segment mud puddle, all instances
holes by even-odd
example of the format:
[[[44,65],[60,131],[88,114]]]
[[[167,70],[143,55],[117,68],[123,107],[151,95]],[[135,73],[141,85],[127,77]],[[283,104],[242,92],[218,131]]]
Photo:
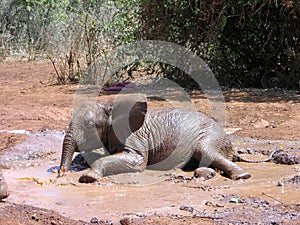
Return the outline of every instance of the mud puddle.
[[[117,175],[105,178],[98,184],[81,184],[77,182],[80,173],[72,172],[65,178],[57,180],[57,174],[51,170],[59,165],[62,141],[64,133],[59,131],[49,131],[33,133],[16,131],[28,136],[24,142],[0,153],[0,164],[4,170],[4,174],[9,185],[10,195],[7,201],[13,203],[30,205],[54,210],[67,217],[78,220],[90,221],[94,217],[104,220],[118,221],[124,217],[137,218],[148,216],[188,216],[202,212],[215,213],[215,208],[209,205],[218,205],[219,210],[224,211],[238,206],[245,207],[237,200],[253,196],[277,204],[298,204],[300,200],[300,182],[297,183],[297,177],[300,173],[300,164],[288,165],[276,164],[271,162],[257,164],[237,163],[252,174],[251,178],[247,180],[232,181],[218,174],[213,180],[203,181],[192,178],[192,172],[183,172],[178,170],[166,171],[146,171],[142,173]],[[242,153],[248,153],[247,157],[254,158],[267,157],[261,154],[266,154],[278,148],[287,151],[292,150],[299,155],[300,141],[271,141],[231,136],[234,146]],[[294,178],[295,182],[288,182]],[[228,200],[225,196],[231,196]],[[300,217],[299,212],[296,216]]]

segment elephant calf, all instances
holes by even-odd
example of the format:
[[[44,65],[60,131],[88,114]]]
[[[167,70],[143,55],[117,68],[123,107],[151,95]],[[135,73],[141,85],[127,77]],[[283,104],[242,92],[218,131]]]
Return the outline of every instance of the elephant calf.
[[[92,169],[85,175],[81,176],[79,181],[84,182],[91,182],[95,181],[102,176],[121,173],[143,171],[146,167],[150,169],[165,170],[184,166],[191,158],[197,159],[200,166],[208,166],[222,170],[229,177],[234,180],[242,178],[246,179],[250,177],[250,174],[234,163],[232,161],[235,155],[230,143],[222,129],[213,119],[201,113],[195,111],[179,109],[165,110],[148,110],[146,98],[142,95],[134,95],[117,99],[112,103],[108,103],[99,101],[95,103],[88,102],[81,105],[78,109],[74,111],[69,127],[64,137],[61,161],[59,174],[69,170],[73,155],[75,151],[88,151],[99,148],[104,147],[109,154],[103,157],[98,157],[90,164]]]

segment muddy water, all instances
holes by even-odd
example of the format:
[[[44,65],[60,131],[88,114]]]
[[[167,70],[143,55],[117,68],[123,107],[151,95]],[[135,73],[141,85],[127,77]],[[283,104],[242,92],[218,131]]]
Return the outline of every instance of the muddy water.
[[[80,220],[88,221],[93,217],[100,219],[116,221],[125,216],[138,217],[146,215],[189,215],[191,213],[178,209],[182,206],[190,206],[199,211],[206,209],[206,202],[217,202],[213,196],[235,194],[240,197],[249,196],[256,196],[273,202],[300,203],[300,184],[290,184],[285,182],[286,178],[300,173],[300,165],[280,165],[272,163],[251,164],[247,163],[238,163],[253,176],[247,180],[233,181],[219,175],[211,180],[205,181],[189,179],[193,174],[180,171],[146,171],[142,173],[117,175],[105,178],[98,184],[81,184],[77,182],[80,173],[71,172],[66,178],[57,179],[57,174],[50,169],[59,165],[63,132],[57,131],[50,131],[38,133],[25,132],[21,133],[28,137],[25,142],[5,151],[1,151],[0,164],[4,168],[4,173],[9,186],[10,193],[9,202],[22,204],[22,203],[54,210],[65,216]],[[300,149],[300,142],[294,141],[270,141],[232,136],[233,142],[237,149],[241,151],[254,151],[258,149],[262,151],[271,151],[277,148],[286,149]],[[259,158],[258,153],[246,157]],[[228,203],[227,207],[231,207],[232,203]],[[17,133],[22,131],[10,131]]]

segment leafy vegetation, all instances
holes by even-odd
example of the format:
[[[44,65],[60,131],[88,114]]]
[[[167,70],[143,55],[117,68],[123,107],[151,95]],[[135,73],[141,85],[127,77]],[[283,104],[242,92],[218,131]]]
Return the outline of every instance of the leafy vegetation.
[[[214,71],[220,83],[230,87],[278,87],[299,88],[300,72],[300,54],[299,50],[300,42],[300,1],[274,0],[251,0],[238,1],[230,0],[226,1],[222,0],[200,1],[201,0],[163,1],[156,0],[152,1],[144,0],[141,5],[143,39],[159,39],[177,43],[187,47],[195,52],[208,62],[210,66]],[[179,73],[180,78],[183,75]]]
[[[90,0],[2,0],[0,4],[0,60],[6,60],[12,58],[31,60],[42,58],[49,58],[56,69],[57,79],[60,83],[77,82],[81,77],[82,71],[91,65],[107,52],[119,45],[130,43],[136,40],[163,40],[181,45],[195,52],[210,65],[221,84],[230,87],[272,87],[299,88],[300,72],[300,1],[290,0],[211,0],[207,1],[195,0]],[[151,68],[160,68],[156,71],[188,88],[197,88],[194,82],[185,74],[172,66],[160,63],[156,64],[135,63],[124,68],[129,74],[147,65]]]

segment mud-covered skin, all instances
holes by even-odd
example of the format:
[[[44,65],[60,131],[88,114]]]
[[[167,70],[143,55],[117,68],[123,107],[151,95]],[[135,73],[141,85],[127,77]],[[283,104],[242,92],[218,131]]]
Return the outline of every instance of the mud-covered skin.
[[[118,100],[111,105],[99,101],[96,105],[86,105],[82,107],[82,112],[79,110],[73,118],[70,124],[70,129],[67,131],[63,145],[60,175],[65,171],[68,171],[74,151],[78,151],[78,146],[90,143],[86,146],[89,150],[102,146],[96,146],[93,141],[98,135],[106,148],[110,155],[97,159],[92,163],[90,171],[85,175],[80,178],[80,182],[92,182],[97,180],[102,176],[127,172],[134,172],[143,171],[147,166],[151,169],[167,170],[178,167],[183,167],[189,160],[192,156],[200,162],[200,166],[210,166],[223,171],[226,175],[232,179],[246,179],[250,177],[250,174],[234,163],[232,161],[235,154],[228,139],[222,129],[213,119],[199,112],[180,109],[166,110],[147,110],[147,102],[140,96],[130,96]],[[98,130],[89,129],[87,124],[95,124]],[[130,130],[126,126],[129,122]]]
[[[0,201],[8,197],[9,196],[7,183],[6,182],[5,180],[2,172],[0,168]]]

